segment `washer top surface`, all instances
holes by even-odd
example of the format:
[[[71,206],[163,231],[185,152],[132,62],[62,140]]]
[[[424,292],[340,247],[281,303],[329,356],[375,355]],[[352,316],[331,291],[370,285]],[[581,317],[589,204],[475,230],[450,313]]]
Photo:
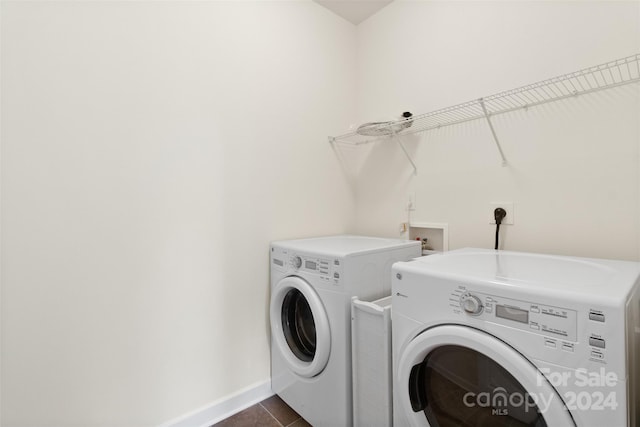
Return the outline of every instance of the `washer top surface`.
[[[337,236],[332,236],[293,240],[273,242],[274,246],[285,247],[289,249],[302,252],[322,254],[341,257],[351,256],[393,249],[400,249],[420,245],[420,242],[416,241],[349,235],[339,235]]]
[[[431,275],[458,280],[473,279],[509,286],[520,287],[527,286],[550,292],[566,292],[601,296],[607,298],[624,299],[636,284],[640,275],[640,263],[636,262],[593,259],[495,250],[467,248],[419,258],[409,263],[401,263],[400,269],[405,268]]]

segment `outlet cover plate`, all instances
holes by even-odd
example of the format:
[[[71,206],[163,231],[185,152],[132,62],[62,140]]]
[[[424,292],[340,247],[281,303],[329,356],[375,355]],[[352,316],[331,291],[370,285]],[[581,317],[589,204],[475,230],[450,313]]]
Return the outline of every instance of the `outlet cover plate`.
[[[406,207],[408,211],[415,211],[416,209],[416,193],[414,192],[410,192],[407,196],[407,203]]]
[[[514,225],[514,206],[513,202],[491,202],[489,205],[489,210],[488,217],[490,220],[489,224],[495,225],[495,221],[494,212],[496,208],[500,207],[504,209],[507,213],[501,224]]]

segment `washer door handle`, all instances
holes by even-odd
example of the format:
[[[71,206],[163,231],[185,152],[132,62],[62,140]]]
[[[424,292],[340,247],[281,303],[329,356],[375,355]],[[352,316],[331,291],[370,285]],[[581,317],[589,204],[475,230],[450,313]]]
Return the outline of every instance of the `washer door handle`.
[[[409,396],[411,405],[414,412],[419,412],[424,410],[427,406],[427,402],[424,384],[424,364],[421,363],[412,367],[409,379]]]

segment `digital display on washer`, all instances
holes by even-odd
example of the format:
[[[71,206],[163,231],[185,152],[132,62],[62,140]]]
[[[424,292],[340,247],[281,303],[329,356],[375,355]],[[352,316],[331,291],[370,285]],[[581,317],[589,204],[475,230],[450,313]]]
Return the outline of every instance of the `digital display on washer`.
[[[526,324],[530,323],[528,318],[529,312],[521,309],[500,305],[496,305],[496,317],[503,318]]]
[[[305,261],[305,267],[306,269],[315,270],[317,269],[317,263],[312,261],[306,260]]]

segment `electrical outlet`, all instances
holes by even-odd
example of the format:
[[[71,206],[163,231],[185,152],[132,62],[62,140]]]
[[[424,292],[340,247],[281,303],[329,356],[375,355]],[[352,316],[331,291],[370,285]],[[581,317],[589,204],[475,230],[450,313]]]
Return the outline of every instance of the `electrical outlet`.
[[[490,220],[489,224],[495,224],[495,219],[494,212],[496,208],[503,208],[507,213],[501,224],[503,225],[507,224],[510,225],[514,225],[514,206],[513,202],[491,202],[489,205],[488,217]]]
[[[413,193],[409,193],[407,197],[407,203],[406,207],[408,211],[415,211],[416,209],[416,199],[415,192]]]

